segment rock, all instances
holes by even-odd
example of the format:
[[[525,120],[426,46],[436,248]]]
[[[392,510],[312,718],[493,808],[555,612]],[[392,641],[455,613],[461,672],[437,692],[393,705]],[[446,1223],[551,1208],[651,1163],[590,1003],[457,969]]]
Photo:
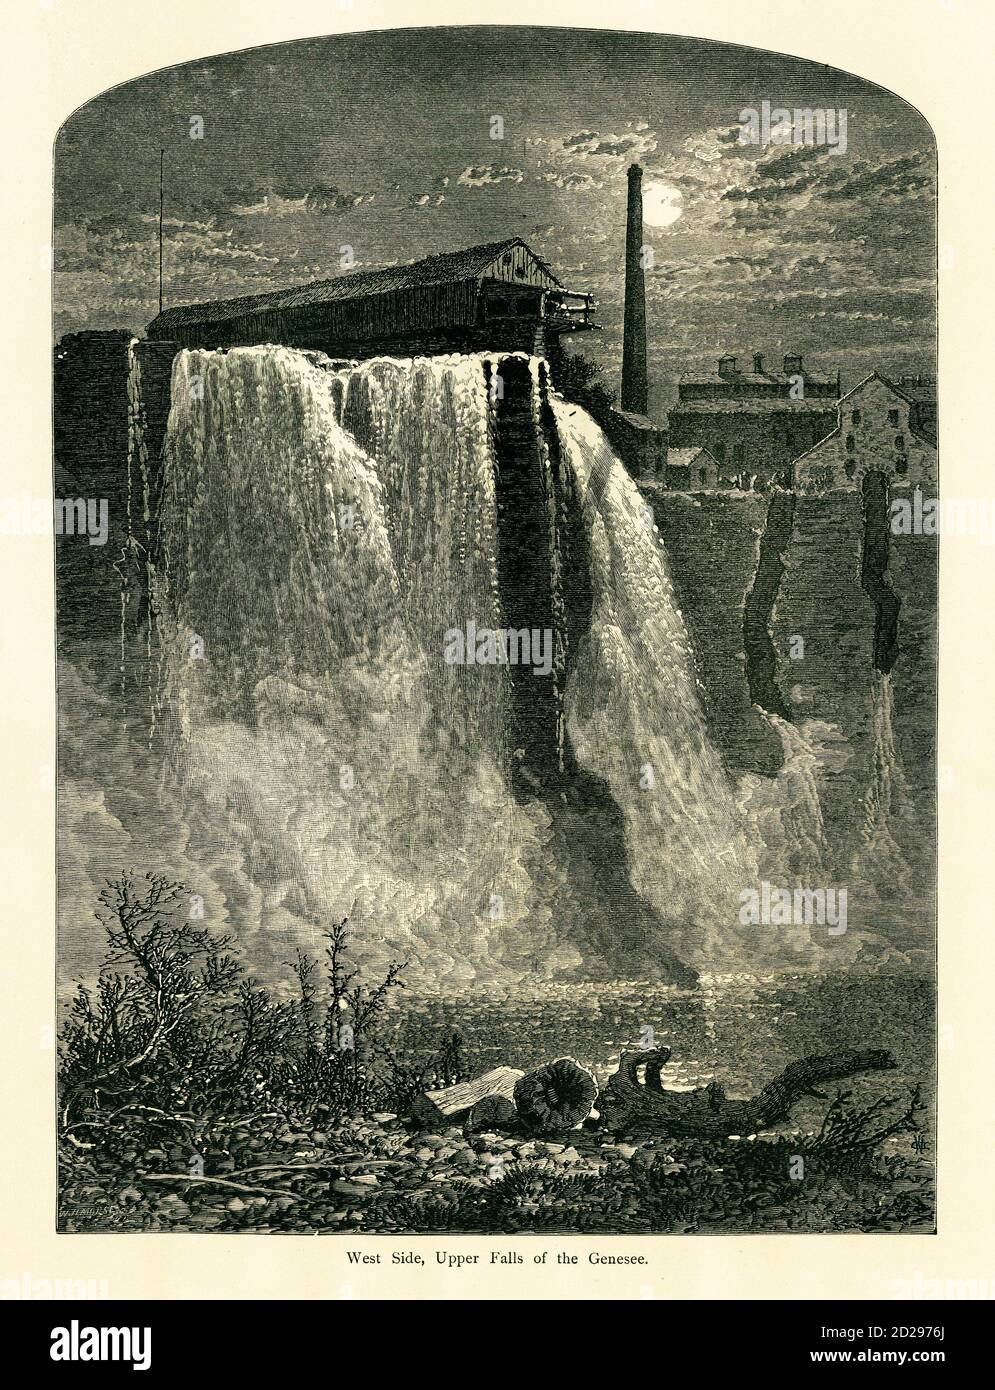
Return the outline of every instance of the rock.
[[[507,1127],[517,1121],[517,1111],[512,1100],[502,1095],[489,1095],[476,1102],[469,1111],[462,1132],[467,1135],[480,1133],[486,1130],[492,1130],[496,1127]]]
[[[159,1204],[159,1214],[170,1220],[183,1220],[190,1216],[190,1209],[188,1204],[175,1195],[161,1200]]]
[[[123,1203],[130,1204],[142,1200],[142,1195],[140,1191],[134,1187],[125,1187],[118,1195],[118,1200]]]
[[[239,1213],[247,1210],[247,1203],[243,1201],[240,1197],[234,1196],[226,1204],[228,1210],[235,1213]]]
[[[352,1196],[369,1196],[369,1186],[355,1181],[347,1181],[343,1179],[334,1179],[330,1185],[330,1190],[341,1195]]]

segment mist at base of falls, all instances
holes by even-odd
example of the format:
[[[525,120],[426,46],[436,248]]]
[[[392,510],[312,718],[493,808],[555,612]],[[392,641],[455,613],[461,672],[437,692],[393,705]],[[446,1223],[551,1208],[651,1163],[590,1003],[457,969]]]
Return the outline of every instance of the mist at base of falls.
[[[795,727],[774,719],[786,751],[779,778],[731,778],[708,737],[689,638],[676,604],[665,552],[635,485],[590,417],[549,390],[543,363],[520,356],[376,359],[342,370],[315,354],[261,346],[220,352],[181,351],[174,363],[153,598],[159,645],[152,702],[162,757],[144,760],[141,777],[156,769],[157,791],[127,849],[169,844],[174,868],[206,902],[208,921],[235,931],[246,958],[262,974],[282,974],[297,945],[314,951],[330,923],[349,917],[357,956],[373,966],[406,959],[411,980],[440,987],[547,979],[647,977],[689,983],[689,967],[818,962],[823,947],[813,926],[742,926],[740,893],[760,882],[833,882],[818,801],[819,754]],[[447,661],[446,633],[527,628],[551,634],[550,674],[511,665]],[[863,809],[869,826],[888,817],[901,786],[882,685],[878,772]],[[836,958],[857,950],[865,934],[859,922]]]

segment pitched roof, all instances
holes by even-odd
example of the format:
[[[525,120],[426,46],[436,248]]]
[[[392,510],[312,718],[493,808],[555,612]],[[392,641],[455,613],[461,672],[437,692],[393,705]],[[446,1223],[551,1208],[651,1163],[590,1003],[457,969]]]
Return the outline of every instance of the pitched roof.
[[[797,373],[787,373],[775,371],[765,371],[759,373],[749,370],[738,369],[734,372],[724,375],[719,373],[717,369],[713,371],[683,374],[678,380],[681,385],[753,384],[758,385],[789,384],[795,376],[801,376],[806,383],[835,386],[837,380],[837,376],[814,372],[804,367]]]
[[[668,467],[687,467],[703,454],[711,463],[717,463],[710,451],[701,446],[668,448],[666,462]]]
[[[833,397],[809,397],[797,400],[786,397],[741,398],[735,397],[688,399],[679,400],[670,410],[670,416],[706,414],[758,414],[781,413],[799,415],[836,413],[837,399]]]
[[[412,287],[437,285],[474,278],[485,270],[500,253],[516,245],[526,245],[520,238],[515,237],[429,257],[403,265],[351,272],[283,290],[177,307],[165,310],[152,321],[159,332],[174,327],[234,318],[247,313],[262,312],[377,295]],[[526,246],[529,252],[559,286],[559,281],[545,262]]]
[[[917,404],[904,388],[896,385],[881,373],[875,370],[844,393],[836,404],[838,419],[836,427],[793,460],[795,464],[817,451],[830,440],[839,437],[842,432],[842,422],[845,403],[875,380],[879,381],[890,391],[911,405]],[[936,444],[917,429],[910,419],[909,429],[916,441],[936,450]]]
[[[623,420],[632,428],[649,432],[663,433],[667,427],[656,422],[649,417],[637,412],[627,411],[613,405],[612,410],[613,415]]]
[[[906,378],[901,378],[896,382],[890,382],[894,389],[914,403],[935,405],[937,400],[937,385],[934,379],[924,380],[910,380]]]

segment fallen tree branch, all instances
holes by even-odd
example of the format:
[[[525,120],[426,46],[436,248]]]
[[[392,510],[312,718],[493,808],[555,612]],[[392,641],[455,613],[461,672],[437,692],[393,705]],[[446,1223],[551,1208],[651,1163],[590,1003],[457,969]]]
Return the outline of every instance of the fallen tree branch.
[[[298,1172],[338,1170],[344,1162],[359,1162],[366,1161],[377,1166],[405,1167],[405,1160],[401,1159],[390,1160],[367,1155],[354,1155],[350,1157],[338,1156],[332,1160],[292,1164],[283,1164],[277,1163],[256,1165],[231,1171],[233,1176],[242,1176],[254,1172],[274,1171],[291,1173]]]
[[[881,1049],[845,1049],[792,1062],[752,1099],[728,1099],[722,1085],[715,1080],[704,1088],[683,1092],[664,1089],[660,1071],[671,1055],[669,1048],[623,1052],[617,1072],[611,1077],[597,1102],[601,1128],[615,1132],[640,1133],[711,1138],[753,1134],[788,1118],[794,1105],[807,1096],[828,1099],[816,1088],[825,1083],[862,1072],[894,1069],[896,1064],[890,1053]],[[645,1084],[640,1083],[638,1071],[645,1066]]]
[[[523,1071],[509,1067],[498,1067],[472,1080],[424,1093],[414,1098],[408,1108],[409,1116],[423,1128],[432,1128],[461,1123],[479,1101],[496,1096],[512,1101],[516,1085],[524,1075]]]
[[[274,1197],[286,1197],[292,1201],[300,1200],[295,1194],[279,1189],[252,1187],[225,1179],[191,1174],[138,1172],[136,1176],[143,1180],[153,1182],[201,1183],[221,1187],[241,1193]]]

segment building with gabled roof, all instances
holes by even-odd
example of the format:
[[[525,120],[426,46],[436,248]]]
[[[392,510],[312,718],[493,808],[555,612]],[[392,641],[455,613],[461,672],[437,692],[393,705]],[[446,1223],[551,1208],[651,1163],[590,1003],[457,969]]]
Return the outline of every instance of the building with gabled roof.
[[[362,357],[382,353],[414,354],[453,351],[494,350],[544,352],[548,339],[591,327],[592,295],[566,289],[547,263],[518,238],[514,237],[426,258],[403,265],[355,271],[283,290],[165,309],[147,326],[148,337],[190,347],[218,348],[267,343],[324,351],[333,357]]]
[[[934,442],[927,437],[921,418],[920,403],[911,394],[875,370],[840,398],[838,403],[836,426],[821,440],[794,460],[793,468],[796,491],[810,493],[861,487],[864,476],[871,471],[883,472],[895,486],[934,485],[938,482],[938,455]]]
[[[717,461],[707,450],[700,446],[668,448],[666,458],[665,481],[666,487],[673,490],[692,491],[713,489],[721,485],[722,475]],[[725,486],[732,485],[726,481]]]
[[[743,488],[776,484],[791,487],[791,462],[798,454],[827,434],[835,420],[835,408],[841,389],[839,373],[828,375],[806,368],[800,355],[784,355],[781,370],[767,370],[761,353],[754,353],[751,368],[741,367],[737,356],[720,357],[716,371],[683,376],[678,383],[678,401],[669,414],[669,441],[672,448],[706,448],[717,462],[721,471]]]

